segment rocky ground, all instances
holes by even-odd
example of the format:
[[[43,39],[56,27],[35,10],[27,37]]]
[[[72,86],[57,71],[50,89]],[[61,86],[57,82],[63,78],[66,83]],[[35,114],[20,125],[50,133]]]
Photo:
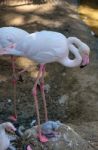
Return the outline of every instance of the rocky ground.
[[[98,93],[98,68],[97,64],[98,52],[98,41],[91,33],[89,27],[84,24],[77,13],[76,5],[70,1],[70,4],[66,1],[53,1],[55,2],[50,4],[36,5],[21,5],[17,6],[17,5],[6,7],[1,6],[0,11],[0,26],[14,26],[22,28],[28,31],[28,32],[32,32],[42,30],[49,30],[58,31],[62,33],[68,37],[71,36],[75,36],[79,38],[89,45],[91,49],[90,61],[90,65],[83,69],[77,68],[70,69],[60,65],[56,63],[52,64],[47,64],[46,67],[45,81],[48,86],[48,93],[46,93],[47,104],[48,110],[49,120],[59,120],[65,124],[70,124],[70,126],[85,139],[91,142],[95,149],[98,149],[97,143],[98,139],[98,134],[97,130],[98,122],[98,99],[97,101]],[[21,124],[28,126],[32,120],[32,116],[36,115],[35,114],[34,107],[34,100],[32,96],[31,91],[33,86],[34,80],[38,71],[37,65],[28,60],[24,58],[17,58],[16,61],[17,69],[17,73],[20,69],[25,68],[31,64],[33,64],[33,69],[31,69],[27,72],[22,75],[23,79],[23,82],[17,81],[17,107],[18,119]],[[1,120],[6,121],[8,116],[13,113],[13,86],[10,80],[6,81],[12,74],[11,62],[10,57],[1,57],[0,60],[0,105],[0,116]],[[39,100],[41,121],[44,121],[44,116],[43,107],[40,91],[38,95]],[[3,109],[4,101],[6,105],[6,109]]]

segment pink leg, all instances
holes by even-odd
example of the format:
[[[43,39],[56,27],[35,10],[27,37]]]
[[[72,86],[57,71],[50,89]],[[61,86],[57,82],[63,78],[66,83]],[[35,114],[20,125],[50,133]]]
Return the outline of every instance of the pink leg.
[[[32,93],[34,97],[35,105],[35,107],[37,115],[38,126],[39,138],[41,142],[47,142],[47,139],[43,136],[41,134],[40,121],[40,117],[38,104],[37,91],[37,85],[39,80],[42,73],[42,70],[44,65],[40,65],[39,73],[38,74],[33,88],[33,93]]]
[[[48,121],[48,117],[47,108],[45,95],[44,88],[44,78],[45,70],[45,66],[43,66],[42,72],[42,76],[40,86],[41,91],[43,100],[44,107],[45,115],[45,121],[47,122]]]
[[[7,110],[7,104],[6,106],[7,101],[6,103],[7,95],[7,91],[6,82],[4,85],[4,105],[3,110]]]
[[[10,119],[14,121],[18,120],[17,119],[17,115],[16,106],[16,82],[17,82],[15,74],[15,60],[14,56],[11,56],[12,62],[13,78],[12,81],[14,88],[13,94],[14,104],[14,115],[9,117],[11,118]]]

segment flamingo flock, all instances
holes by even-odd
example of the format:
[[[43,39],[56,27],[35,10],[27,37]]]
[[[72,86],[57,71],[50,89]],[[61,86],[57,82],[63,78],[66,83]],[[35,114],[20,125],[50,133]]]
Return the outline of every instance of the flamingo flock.
[[[28,58],[36,62],[40,65],[39,71],[33,87],[32,93],[34,97],[35,104],[37,116],[38,126],[39,135],[40,141],[43,141],[42,134],[41,136],[40,121],[40,116],[38,103],[37,92],[37,85],[40,79],[40,84],[43,101],[45,114],[45,121],[48,121],[48,115],[47,111],[45,95],[44,90],[44,81],[45,65],[48,63],[58,62],[59,63],[66,67],[79,67],[77,66],[83,67],[89,64],[89,57],[90,49],[87,44],[86,44],[79,39],[75,37],[71,37],[67,38],[62,34],[58,32],[44,30],[39,32],[35,32],[30,34],[27,32],[21,29],[14,27],[4,27],[0,28],[0,55],[6,55],[23,56]],[[71,52],[74,56],[73,60],[69,58],[69,53]]]

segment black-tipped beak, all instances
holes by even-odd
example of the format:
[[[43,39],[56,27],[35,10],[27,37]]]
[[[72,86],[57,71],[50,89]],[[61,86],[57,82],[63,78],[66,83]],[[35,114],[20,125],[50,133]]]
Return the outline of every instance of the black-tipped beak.
[[[15,132],[15,134],[19,137],[21,137],[21,135],[17,129]]]
[[[81,65],[80,68],[83,68],[87,66],[88,65]]]

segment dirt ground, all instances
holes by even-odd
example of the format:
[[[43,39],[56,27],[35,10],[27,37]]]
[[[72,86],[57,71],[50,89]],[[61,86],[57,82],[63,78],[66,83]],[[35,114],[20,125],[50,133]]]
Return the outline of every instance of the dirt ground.
[[[98,74],[97,57],[98,59],[97,49],[98,47],[96,38],[92,36],[91,32],[87,26],[81,21],[78,15],[74,5],[70,5],[67,1],[63,2],[58,2],[54,1],[56,2],[50,4],[34,5],[21,5],[17,6],[17,5],[5,7],[6,6],[1,6],[0,11],[0,26],[14,26],[19,27],[28,31],[29,32],[44,30],[49,30],[58,31],[62,33],[67,36],[76,36],[82,40],[90,46],[91,50],[91,62],[89,66],[82,70],[80,68],[76,68],[70,69],[60,65],[56,63],[51,64],[47,64],[46,67],[45,82],[50,88],[46,94],[47,105],[49,118],[51,120],[59,120],[64,123],[72,124],[75,129],[81,134],[78,129],[82,123],[88,122],[89,125],[92,122],[96,122],[95,128],[97,127],[98,117]],[[20,123],[26,125],[24,126],[29,126],[34,116],[36,116],[34,108],[34,100],[32,94],[32,89],[38,70],[37,65],[33,62],[30,61],[25,58],[18,57],[20,58],[16,58],[16,65],[17,67],[16,72],[20,71],[20,70],[25,68],[31,64],[33,65],[33,69],[30,69],[26,72],[22,74],[23,82],[17,81],[17,103],[16,101],[17,109],[18,119]],[[12,66],[10,57],[0,57],[0,120],[4,121],[8,120],[8,116],[14,113],[13,91],[13,87],[12,82],[9,78],[12,74]],[[44,120],[44,116],[42,100],[41,95],[39,90],[38,96],[40,109],[41,122],[45,121]],[[98,137],[98,132],[96,128],[97,134],[95,131],[91,133],[87,134],[83,134],[83,137],[89,140],[89,137],[93,135],[94,136]],[[81,133],[83,130],[81,128]],[[90,139],[91,141],[93,138]]]

